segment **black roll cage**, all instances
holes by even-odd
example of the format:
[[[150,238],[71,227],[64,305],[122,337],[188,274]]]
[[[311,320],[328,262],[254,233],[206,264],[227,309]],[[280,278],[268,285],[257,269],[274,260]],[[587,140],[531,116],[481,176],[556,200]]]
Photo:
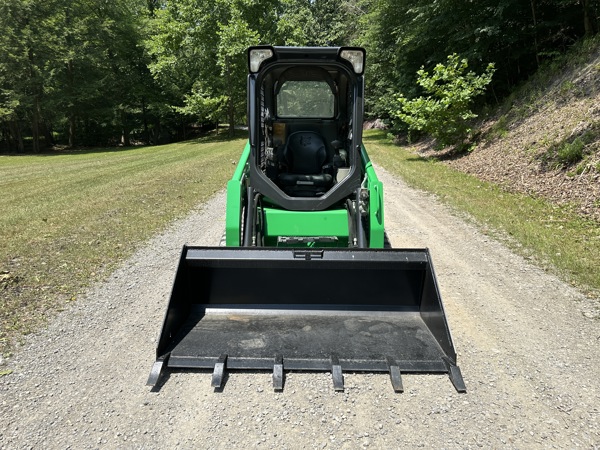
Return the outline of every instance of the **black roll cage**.
[[[343,202],[348,198],[355,195],[360,188],[363,176],[360,158],[362,135],[364,84],[363,75],[355,73],[351,63],[341,58],[340,53],[345,48],[329,47],[250,47],[248,56],[253,49],[262,48],[271,49],[274,55],[263,61],[256,72],[249,71],[248,80],[248,120],[249,138],[251,150],[249,163],[250,179],[249,190],[254,194],[260,194],[273,203],[287,210],[304,211],[313,211],[324,210]],[[317,197],[293,197],[288,195],[267,176],[260,166],[261,137],[261,87],[266,77],[275,70],[285,70],[293,67],[320,68],[337,71],[343,74],[349,82],[349,87],[352,97],[352,120],[347,151],[349,160],[350,171],[346,177],[322,195]]]

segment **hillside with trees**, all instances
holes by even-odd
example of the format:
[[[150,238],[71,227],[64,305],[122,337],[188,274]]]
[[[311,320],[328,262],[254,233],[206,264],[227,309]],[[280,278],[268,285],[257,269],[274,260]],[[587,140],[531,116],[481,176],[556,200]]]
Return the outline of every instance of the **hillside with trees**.
[[[398,132],[407,127],[393,115],[399,94],[409,99],[423,94],[416,80],[419,69],[430,70],[453,54],[468,61],[469,70],[482,74],[491,63],[495,67],[494,76],[475,106],[497,105],[544,64],[556,58],[578,42],[598,32],[599,0],[483,0],[476,3],[452,0],[425,2],[414,0],[226,0],[200,1],[118,0],[100,3],[89,0],[0,0],[0,146],[0,152],[39,152],[59,147],[154,144],[185,139],[218,123],[228,123],[230,128],[245,121],[245,49],[250,45],[264,43],[277,45],[320,46],[362,45],[368,49],[367,111],[370,116],[389,119]]]
[[[502,106],[494,110],[492,114],[480,123],[470,152],[460,155],[453,154],[453,148],[448,148],[441,154],[424,141],[419,144],[425,153],[437,158],[450,156],[447,162],[460,170],[503,186],[509,190],[546,198],[577,213],[600,222],[600,42],[596,39],[583,42],[566,55],[557,59],[549,66],[535,74],[529,82],[507,97]]]

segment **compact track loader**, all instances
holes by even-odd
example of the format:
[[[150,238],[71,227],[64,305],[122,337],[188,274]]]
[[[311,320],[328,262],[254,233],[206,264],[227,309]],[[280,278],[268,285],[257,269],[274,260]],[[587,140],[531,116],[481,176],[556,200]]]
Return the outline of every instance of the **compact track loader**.
[[[248,49],[248,117],[249,139],[227,189],[225,247],[183,247],[148,384],[155,387],[168,369],[212,369],[212,387],[221,387],[227,369],[272,370],[274,390],[283,390],[285,371],[331,371],[335,390],[343,390],[343,371],[389,372],[394,391],[403,392],[402,373],[447,373],[458,392],[465,390],[428,249],[391,249],[385,236],[383,217],[383,187],[377,177],[362,142],[365,51],[360,48],[302,48],[259,46]]]

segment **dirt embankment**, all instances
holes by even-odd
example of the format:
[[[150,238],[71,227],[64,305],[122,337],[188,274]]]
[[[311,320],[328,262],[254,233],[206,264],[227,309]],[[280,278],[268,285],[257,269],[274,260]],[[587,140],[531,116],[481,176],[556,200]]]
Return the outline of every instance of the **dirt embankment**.
[[[483,127],[480,142],[473,151],[462,156],[448,159],[448,163],[458,169],[475,175],[481,179],[497,183],[513,191],[542,196],[558,203],[572,205],[577,212],[600,221],[600,53],[583,65],[571,68],[534,99],[516,100],[508,114],[489,121]],[[425,145],[421,147],[423,153],[430,155],[436,154]]]

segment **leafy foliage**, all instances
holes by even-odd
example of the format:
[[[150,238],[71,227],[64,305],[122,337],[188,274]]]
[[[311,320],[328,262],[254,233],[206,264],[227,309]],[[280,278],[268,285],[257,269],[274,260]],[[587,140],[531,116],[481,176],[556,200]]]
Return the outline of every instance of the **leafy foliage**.
[[[64,136],[69,145],[101,144],[122,138],[126,140],[132,125],[131,115],[142,115],[144,99],[154,87],[147,68],[147,59],[138,44],[142,40],[145,21],[145,6],[136,0],[124,0],[99,4],[90,0],[69,1],[65,0],[0,1],[0,27],[3,31],[0,44],[8,52],[0,54],[0,89],[3,94],[1,123],[3,139],[10,149],[25,151],[25,136],[31,136],[31,150],[36,152],[54,143],[55,131]]]
[[[593,125],[589,128],[576,136],[570,136],[555,143],[549,146],[546,152],[542,153],[539,157],[543,164],[548,166],[553,169],[560,168],[567,168],[575,165],[583,160],[586,155],[586,147],[598,140],[599,130],[597,125]],[[582,166],[579,170],[583,170]]]
[[[565,165],[569,165],[579,161],[583,158],[583,150],[585,145],[581,138],[577,138],[571,143],[566,143],[558,149],[557,154],[557,158],[559,162]]]
[[[476,2],[457,0],[438,0],[431,2],[416,0],[366,0],[363,4],[366,12],[362,20],[364,32],[358,42],[367,48],[369,58],[368,107],[373,116],[385,116],[389,108],[389,100],[397,92],[403,92],[409,99],[419,94],[415,75],[421,66],[430,71],[437,63],[444,63],[447,55],[455,53],[467,59],[475,72],[484,72],[489,62],[494,63],[497,70],[486,100],[496,101],[506,95],[538,69],[540,65],[562,53],[583,37],[597,32],[600,0],[530,0],[480,0]]]
[[[497,70],[484,100],[496,102],[540,67],[582,38],[597,33],[600,0],[481,0],[473,3],[460,0],[281,0],[114,0],[108,3],[91,0],[0,0],[0,151],[40,151],[55,144],[80,145],[128,145],[135,142],[158,143],[185,138],[200,125],[227,121],[230,127],[245,120],[245,48],[252,44],[311,46],[364,45],[368,51],[366,94],[367,115],[386,118],[397,107],[396,94],[401,91],[409,100],[423,94],[416,75],[421,67],[430,71],[452,53],[468,59],[472,70],[482,74],[491,61]]]
[[[391,111],[391,115],[407,123],[410,130],[423,131],[430,134],[436,138],[440,147],[457,144],[462,147],[470,132],[469,121],[478,116],[469,109],[474,98],[483,93],[486,87],[491,81],[495,70],[493,64],[489,64],[485,72],[477,76],[473,71],[467,72],[468,61],[454,54],[449,56],[446,65],[437,64],[430,75],[422,68],[417,72],[418,76],[417,82],[429,96],[421,96],[410,100],[401,95],[397,97],[397,106],[395,110]]]

